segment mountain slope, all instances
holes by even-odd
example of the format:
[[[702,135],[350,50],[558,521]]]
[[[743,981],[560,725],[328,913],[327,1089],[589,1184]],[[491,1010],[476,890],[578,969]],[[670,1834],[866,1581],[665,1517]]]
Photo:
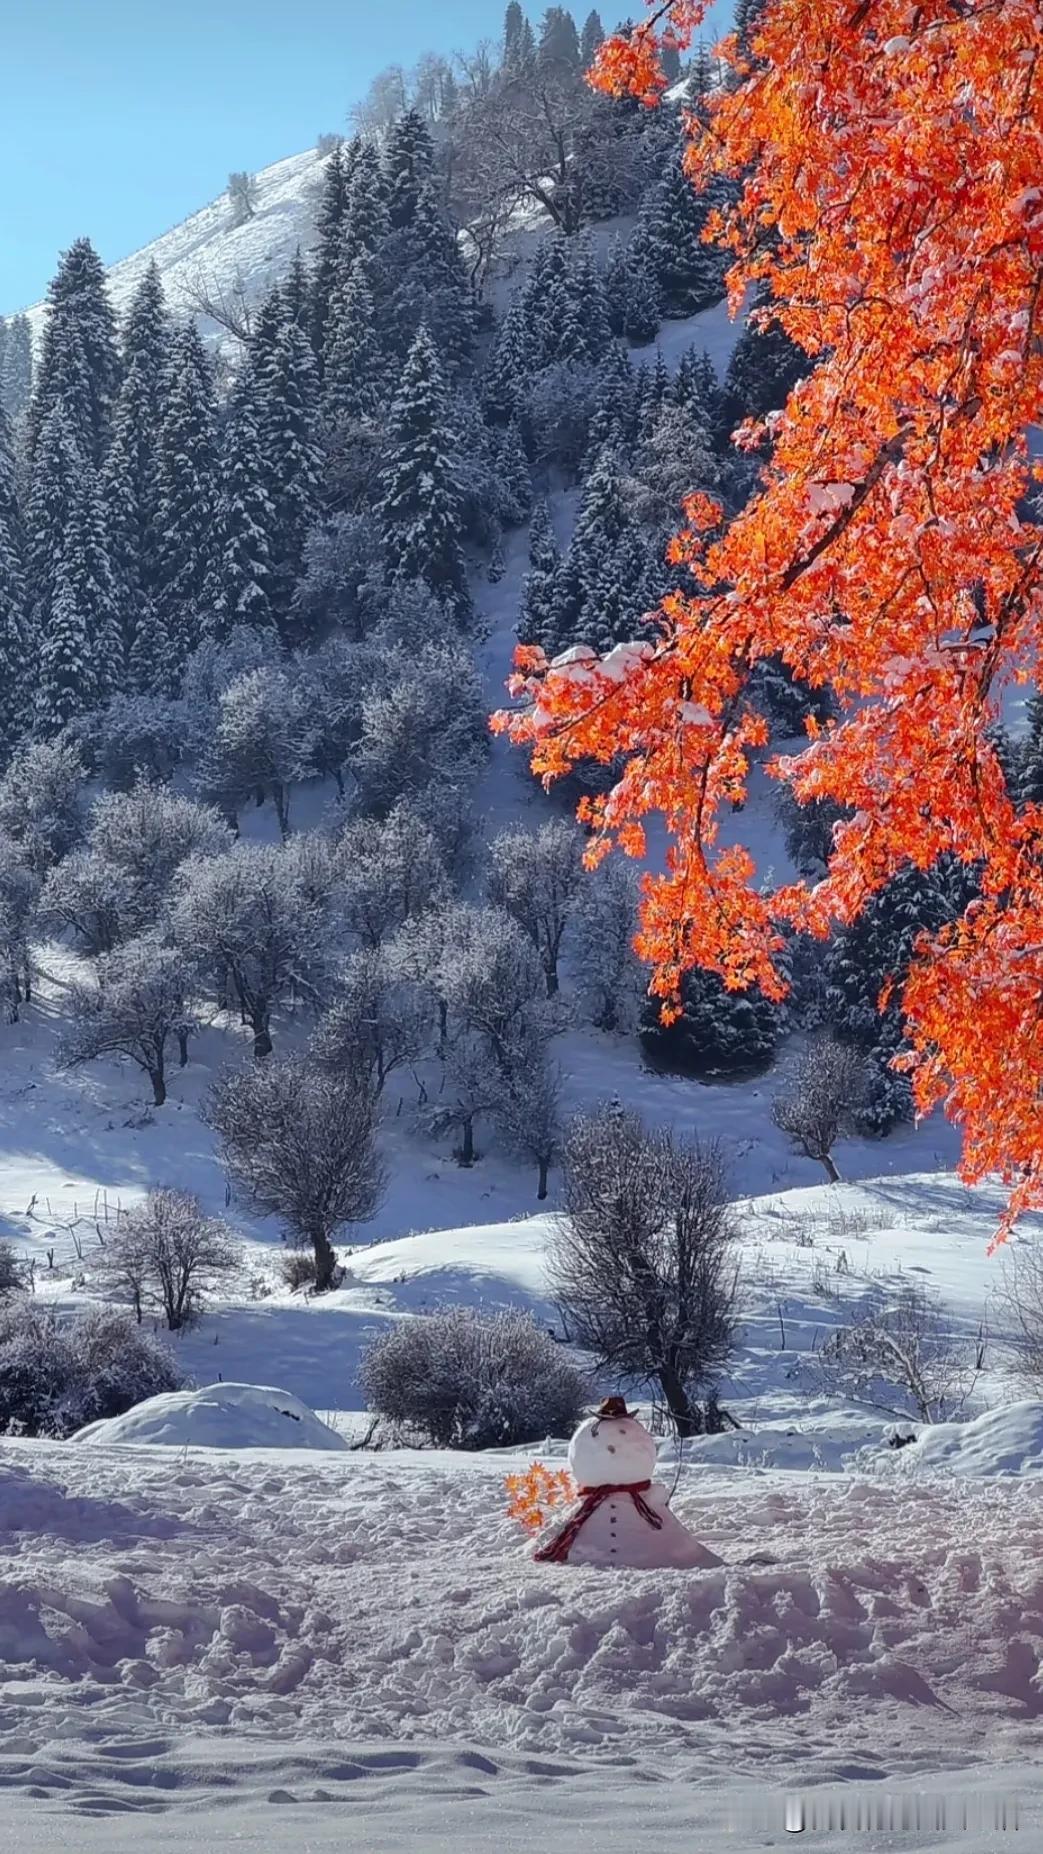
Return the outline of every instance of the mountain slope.
[[[284,274],[298,246],[306,250],[312,238],[317,193],[321,185],[322,158],[314,148],[282,160],[256,173],[257,202],[253,218],[236,227],[229,201],[224,193],[136,252],[114,264],[108,272],[111,300],[121,316],[152,261],[156,263],[169,305],[176,315],[196,311],[195,293],[201,286],[213,297],[231,299],[241,287],[247,301],[255,302]],[[39,340],[46,305],[38,304],[28,311],[34,342]],[[201,332],[214,341],[222,334],[215,321],[200,317]]]

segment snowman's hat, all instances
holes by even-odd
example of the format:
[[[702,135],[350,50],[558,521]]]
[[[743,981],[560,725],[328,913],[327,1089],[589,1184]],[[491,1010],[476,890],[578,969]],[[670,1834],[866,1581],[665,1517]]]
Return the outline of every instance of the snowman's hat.
[[[603,1401],[597,1412],[597,1418],[606,1420],[632,1418],[635,1413],[628,1410],[625,1399],[620,1396],[611,1396]]]

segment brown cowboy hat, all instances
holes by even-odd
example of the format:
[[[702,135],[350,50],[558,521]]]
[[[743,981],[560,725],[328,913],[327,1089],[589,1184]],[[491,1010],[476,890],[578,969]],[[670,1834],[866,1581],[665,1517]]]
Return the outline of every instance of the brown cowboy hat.
[[[625,1398],[618,1396],[610,1396],[603,1401],[596,1413],[598,1418],[607,1420],[633,1418],[636,1413],[628,1409]]]

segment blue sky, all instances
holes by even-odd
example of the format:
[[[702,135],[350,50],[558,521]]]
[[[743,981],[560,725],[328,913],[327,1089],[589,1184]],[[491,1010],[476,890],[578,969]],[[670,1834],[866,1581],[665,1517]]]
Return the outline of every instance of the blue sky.
[[[231,169],[256,169],[311,145],[321,130],[345,130],[348,112],[376,72],[393,61],[408,66],[426,49],[450,52],[499,34],[503,9],[498,0],[216,0],[14,0],[4,11],[0,73],[0,170],[5,176],[0,222],[0,314],[10,314],[42,297],[60,251],[79,235],[89,234],[106,263],[127,255],[220,193]],[[726,0],[719,0],[713,11],[720,19],[731,12]],[[535,22],[543,11],[542,1],[527,8]],[[591,0],[581,0],[574,9],[581,21]],[[601,9],[607,25],[615,14],[610,4]]]

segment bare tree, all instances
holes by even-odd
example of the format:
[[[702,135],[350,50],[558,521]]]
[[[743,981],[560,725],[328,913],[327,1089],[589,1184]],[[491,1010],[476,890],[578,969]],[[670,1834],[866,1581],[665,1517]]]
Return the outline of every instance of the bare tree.
[[[1016,1247],[1006,1252],[997,1303],[1004,1320],[1004,1344],[1014,1375],[1038,1394],[1043,1394],[1043,1250],[1037,1241],[1020,1240]]]
[[[257,182],[253,175],[245,171],[235,171],[229,174],[227,189],[228,198],[233,212],[233,224],[239,226],[254,217],[258,196]]]
[[[95,1273],[101,1280],[129,1297],[139,1324],[146,1305],[154,1302],[160,1307],[168,1329],[173,1332],[192,1324],[202,1310],[204,1296],[241,1264],[241,1248],[228,1224],[205,1214],[196,1196],[175,1189],[157,1188],[150,1191],[141,1205],[120,1215],[115,1232],[108,1237]]]
[[[851,1321],[832,1333],[815,1356],[814,1375],[828,1394],[841,1395],[900,1418],[914,1417],[929,1424],[958,1417],[985,1362],[985,1331],[981,1326],[974,1341],[955,1330],[941,1302],[918,1283],[904,1282],[896,1286],[874,1284]]]
[[[856,1049],[825,1036],[811,1043],[799,1066],[791,1090],[776,1097],[771,1112],[776,1125],[792,1139],[800,1152],[822,1165],[831,1183],[840,1182],[840,1174],[831,1154],[838,1137],[853,1129],[855,1115],[868,1094],[868,1076],[865,1060]]]
[[[706,1425],[698,1394],[708,1389],[735,1344],[739,1280],[732,1252],[736,1229],[725,1195],[726,1173],[719,1148],[682,1143],[668,1130],[648,1131],[638,1116],[609,1105],[575,1120],[568,1131],[564,1153],[565,1207],[548,1258],[548,1277],[572,1339],[594,1355],[601,1369],[659,1385],[681,1437],[700,1433]]]
[[[583,224],[582,165],[576,158],[577,145],[595,104],[578,75],[553,64],[537,67],[507,81],[486,86],[482,69],[475,63],[463,67],[465,101],[459,124],[459,144],[454,170],[454,206],[462,222],[469,222],[495,201],[498,208],[539,207],[565,235],[573,235]]]
[[[213,1086],[203,1116],[221,1139],[225,1165],[233,1182],[258,1210],[281,1218],[292,1240],[310,1243],[315,1257],[316,1290],[322,1293],[335,1285],[337,1263],[332,1241],[345,1226],[372,1217],[383,1196],[384,1174],[375,1149],[375,1116],[372,1095],[353,1078],[337,1077],[295,1058],[226,1074]]]
[[[495,837],[490,849],[489,898],[516,921],[534,945],[542,963],[548,996],[557,993],[559,984],[558,964],[563,938],[573,912],[584,875],[582,860],[584,845],[582,833],[565,819],[554,819],[534,831],[512,826]]]
[[[149,1075],[155,1106],[166,1101],[166,1050],[171,1037],[179,1039],[183,1060],[187,1059],[187,1039],[195,1026],[187,1000],[192,976],[183,956],[152,933],[126,943],[98,961],[95,982],[70,986],[69,1001],[74,1024],[59,1045],[59,1063],[70,1068],[106,1055],[126,1058]]]
[[[539,1040],[533,1048],[522,1046],[504,1079],[504,1088],[494,1112],[498,1128],[511,1148],[534,1161],[538,1170],[537,1201],[544,1202],[548,1193],[548,1173],[560,1154],[563,1132],[561,1110],[562,1076],[560,1067],[549,1060],[545,1045]]]
[[[198,271],[186,277],[183,286],[183,293],[186,304],[195,314],[210,319],[245,346],[252,337],[253,313],[245,279],[237,271],[230,280],[208,277],[202,272]]]

